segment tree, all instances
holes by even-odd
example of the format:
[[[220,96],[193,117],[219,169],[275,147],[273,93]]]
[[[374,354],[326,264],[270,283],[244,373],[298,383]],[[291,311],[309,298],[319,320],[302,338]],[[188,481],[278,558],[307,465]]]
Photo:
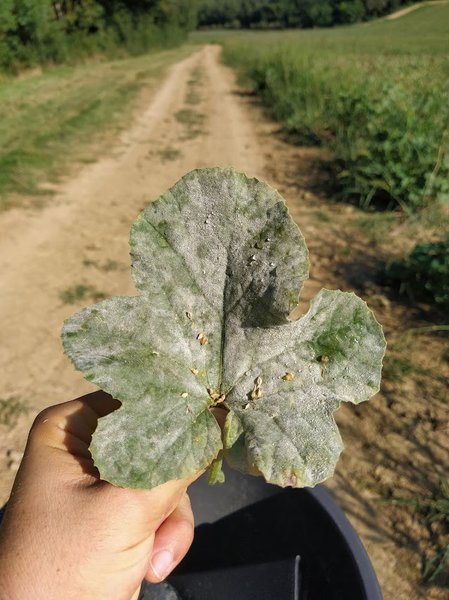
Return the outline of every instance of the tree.
[[[338,3],[337,7],[338,23],[354,23],[362,20],[365,14],[365,8],[361,0],[350,0]]]
[[[333,25],[333,8],[330,0],[319,0],[317,1],[311,0],[307,2],[306,13],[310,20],[312,26],[317,27],[327,27]]]

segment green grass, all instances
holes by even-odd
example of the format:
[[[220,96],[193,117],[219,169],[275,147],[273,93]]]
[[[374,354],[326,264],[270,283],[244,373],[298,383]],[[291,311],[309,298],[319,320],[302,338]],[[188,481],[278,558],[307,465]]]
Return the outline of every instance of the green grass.
[[[193,139],[205,133],[202,127],[206,118],[204,114],[190,108],[183,108],[175,113],[175,119],[185,127],[185,134],[179,139],[184,140]]]
[[[413,374],[430,377],[437,380],[436,374],[430,369],[424,368],[417,364],[411,361],[408,357],[398,354],[395,355],[393,352],[388,352],[385,356],[383,368],[383,377],[388,380],[392,381],[401,382],[409,376]],[[441,379],[445,381],[443,377]]]
[[[201,102],[201,98],[197,90],[193,89],[189,89],[186,95],[185,102],[190,105],[196,105],[200,103]]]
[[[94,161],[99,150],[107,147],[106,138],[128,123],[140,91],[154,84],[167,66],[193,52],[194,46],[190,45],[176,50],[156,52],[135,58],[104,62],[93,62],[73,67],[55,67],[44,72],[20,78],[7,78],[3,76],[0,80],[0,210],[22,202],[24,195],[33,197],[48,193],[43,184],[57,181],[74,163]]]
[[[401,382],[412,377],[422,379],[432,384],[436,384],[431,395],[432,400],[439,400],[446,404],[449,400],[447,393],[449,388],[449,379],[445,374],[441,372],[439,365],[433,361],[429,366],[422,364],[422,356],[419,357],[419,363],[414,359],[412,349],[418,348],[418,336],[433,334],[443,334],[449,332],[449,325],[438,324],[434,325],[416,328],[411,328],[400,334],[394,337],[390,335],[388,346],[383,365],[383,379],[392,382]],[[445,360],[445,351],[443,351],[441,358]]]
[[[175,115],[176,120],[180,123],[187,126],[197,126],[201,125],[204,121],[204,115],[192,109],[188,108],[183,108],[176,112]]]
[[[449,346],[443,351],[442,355],[442,359],[447,363],[449,363]]]
[[[64,304],[76,304],[87,300],[96,301],[103,300],[108,296],[104,292],[97,290],[96,286],[83,284],[79,284],[69,288],[65,290],[60,293],[60,298]]]
[[[83,265],[87,267],[93,267],[103,272],[109,272],[117,270],[120,268],[120,264],[116,261],[112,260],[108,260],[103,263],[99,263],[98,261],[88,259],[83,260]]]
[[[413,300],[420,299],[445,307],[449,307],[449,233],[442,240],[416,244],[409,255],[404,258],[383,265],[383,275],[399,292]]]
[[[17,422],[20,415],[28,413],[32,408],[25,402],[13,397],[4,399],[0,399],[0,425],[4,425],[10,427],[14,426]]]
[[[167,147],[160,150],[159,154],[163,161],[173,161],[179,158],[182,154],[180,150],[172,147]]]
[[[449,533],[449,481],[441,481],[439,489],[430,497],[400,498],[394,498],[385,500],[393,505],[402,506],[408,506],[414,510],[428,527],[433,537],[435,533],[435,525],[446,535],[446,540]],[[423,563],[422,575],[425,581],[435,581],[449,566],[449,542],[437,545],[433,554],[429,554],[424,558]]]
[[[398,220],[396,215],[394,213],[384,212],[378,212],[369,214],[361,213],[362,216],[358,215],[353,219],[353,223],[355,226],[366,234],[377,243],[385,240],[389,236],[392,226],[396,224]]]
[[[335,198],[356,202],[363,208],[400,209],[409,215],[437,201],[442,202],[449,200],[449,88],[447,84],[449,69],[449,4],[422,8],[395,21],[379,21],[348,27],[277,32],[219,32],[196,34],[193,39],[215,41],[224,45],[224,59],[231,65],[238,68],[243,78],[262,99],[276,119],[302,144],[323,146],[330,149]]]
[[[317,220],[321,222],[329,223],[332,222],[332,218],[329,213],[321,210],[317,211],[313,213]]]
[[[190,78],[187,83],[187,92],[185,100],[186,104],[193,105],[198,105],[201,101],[201,97],[198,88],[200,87],[203,80],[203,75],[201,70],[199,67],[195,67],[192,72]]]

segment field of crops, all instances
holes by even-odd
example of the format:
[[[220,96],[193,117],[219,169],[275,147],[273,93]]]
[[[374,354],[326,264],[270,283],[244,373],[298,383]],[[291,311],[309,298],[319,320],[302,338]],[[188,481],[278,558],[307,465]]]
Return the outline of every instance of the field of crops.
[[[211,39],[224,44],[224,57],[227,62],[241,71],[272,113],[300,143],[325,146],[332,151],[332,173],[335,195],[342,199],[356,201],[361,207],[400,208],[409,213],[415,212],[435,201],[442,202],[449,197],[449,136],[449,89],[447,85],[449,70],[449,5],[424,7],[398,20],[388,21],[384,20],[351,27],[286,32],[214,33]]]

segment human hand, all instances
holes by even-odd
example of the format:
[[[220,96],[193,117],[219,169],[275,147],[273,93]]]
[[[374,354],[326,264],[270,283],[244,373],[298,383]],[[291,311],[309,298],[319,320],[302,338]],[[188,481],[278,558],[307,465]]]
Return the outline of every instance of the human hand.
[[[79,399],[46,409],[38,415],[32,428],[0,531],[0,598],[11,600],[73,600],[134,600],[138,595],[141,582],[144,578],[154,583],[166,577],[185,555],[193,539],[193,517],[186,491],[192,480],[172,481],[151,490],[135,490],[119,488],[100,480],[88,449],[98,418],[119,407],[120,403],[103,392],[95,392]]]

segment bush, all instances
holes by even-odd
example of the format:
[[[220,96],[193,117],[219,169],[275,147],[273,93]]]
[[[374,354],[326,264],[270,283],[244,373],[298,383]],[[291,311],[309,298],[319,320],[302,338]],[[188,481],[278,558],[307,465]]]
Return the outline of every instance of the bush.
[[[428,300],[441,305],[449,305],[449,234],[442,240],[437,242],[417,244],[412,251],[409,256],[384,267],[388,279],[398,286],[401,293],[407,294],[410,298]]]

